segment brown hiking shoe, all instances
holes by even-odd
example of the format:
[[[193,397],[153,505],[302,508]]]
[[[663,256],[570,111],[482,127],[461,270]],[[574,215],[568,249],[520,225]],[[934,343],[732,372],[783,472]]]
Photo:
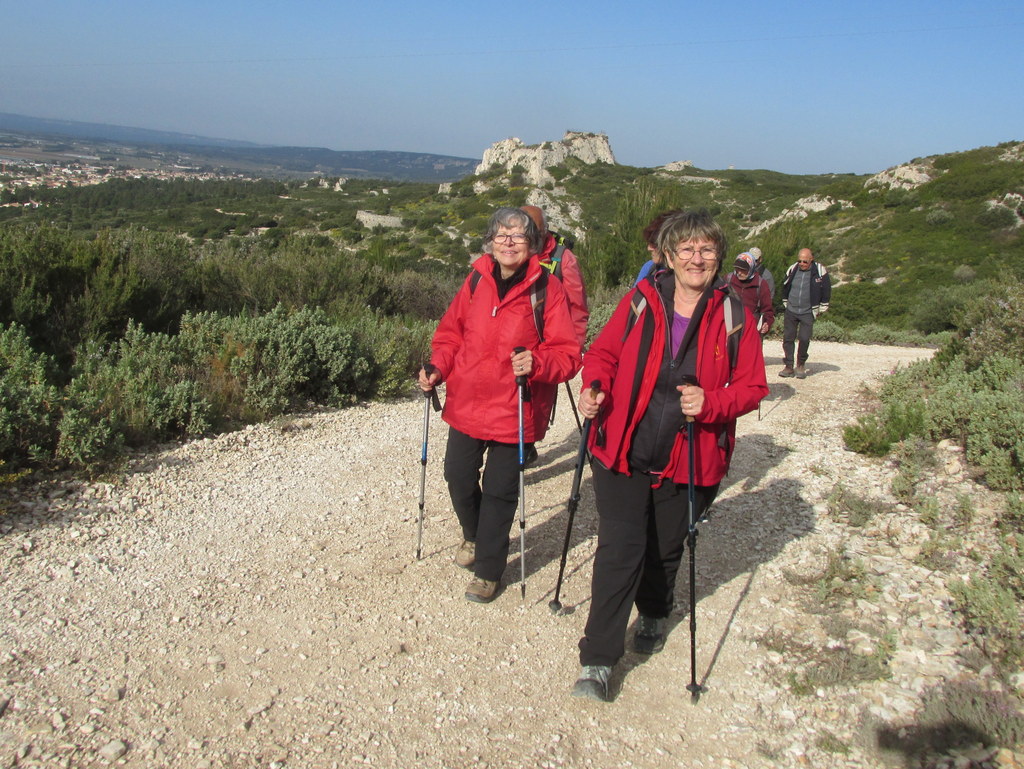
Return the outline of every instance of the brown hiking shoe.
[[[794,368],[790,365],[785,365],[783,369],[779,373],[779,377],[793,377],[795,374]]]
[[[796,378],[802,379],[806,377],[807,373],[805,366],[801,364],[796,366],[795,373]]]
[[[465,594],[466,599],[473,602],[482,603],[489,603],[495,598],[498,586],[498,582],[475,577],[468,585]]]
[[[456,565],[462,568],[470,568],[475,562],[475,543],[464,539],[457,551],[454,558]]]

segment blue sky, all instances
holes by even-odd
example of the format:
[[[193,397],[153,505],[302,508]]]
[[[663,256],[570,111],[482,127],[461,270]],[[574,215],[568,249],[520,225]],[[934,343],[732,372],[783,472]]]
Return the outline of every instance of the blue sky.
[[[0,4],[0,111],[43,117],[108,123],[281,145],[320,146],[338,150],[397,150],[477,157],[493,142],[515,135],[530,144],[560,138],[567,129],[607,133],[618,162],[647,167],[687,159],[704,169],[763,168],[791,173],[876,172],[917,157],[1024,139],[1024,3],[978,1],[970,4],[950,0],[824,3],[723,0],[716,2],[518,2],[316,2],[93,0],[10,2]]]

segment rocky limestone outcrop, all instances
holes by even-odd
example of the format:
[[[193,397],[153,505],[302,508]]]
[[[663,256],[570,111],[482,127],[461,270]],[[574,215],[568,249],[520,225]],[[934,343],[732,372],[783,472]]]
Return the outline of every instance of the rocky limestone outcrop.
[[[864,184],[864,188],[882,187],[911,190],[924,184],[939,176],[941,172],[934,168],[931,164],[921,163],[910,163],[887,169],[867,179]]]
[[[746,237],[754,237],[766,231],[776,224],[788,220],[805,219],[810,213],[823,211],[837,204],[844,208],[855,208],[854,204],[850,201],[834,198],[830,196],[812,195],[798,200],[790,207],[777,216],[761,223],[750,229]]]
[[[660,170],[669,171],[681,171],[693,167],[693,162],[688,160],[683,161],[676,161],[660,167]]]
[[[1024,142],[1021,142],[1008,146],[999,157],[1000,160],[1006,162],[1024,162]]]
[[[524,169],[526,180],[530,185],[541,186],[555,181],[547,169],[564,163],[568,158],[573,157],[587,164],[601,163],[616,164],[607,135],[582,132],[567,131],[562,140],[555,142],[544,142],[538,145],[526,145],[518,138],[514,137],[497,142],[484,152],[482,161],[475,170],[475,174],[483,174],[498,166],[510,172],[516,165]]]
[[[583,241],[586,234],[581,223],[583,213],[580,204],[572,198],[536,188],[531,190],[527,197],[527,204],[537,206],[545,212],[545,216],[549,230],[573,237],[578,242]]]

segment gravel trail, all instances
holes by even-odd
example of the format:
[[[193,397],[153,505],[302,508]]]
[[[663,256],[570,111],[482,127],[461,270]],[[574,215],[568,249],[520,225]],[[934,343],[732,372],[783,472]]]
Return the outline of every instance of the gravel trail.
[[[733,469],[698,541],[698,678],[708,689],[695,704],[689,694],[688,580],[684,561],[667,648],[649,659],[629,652],[613,673],[611,704],[577,700],[568,694],[578,669],[576,647],[586,617],[597,522],[587,470],[562,592],[563,615],[550,613],[578,435],[563,387],[554,425],[527,476],[527,599],[520,600],[518,525],[502,592],[492,605],[474,605],[462,597],[470,575],[452,564],[460,533],[441,476],[446,425],[431,419],[423,558],[415,559],[423,407],[421,398],[300,416],[139,456],[115,483],[53,482],[1,500],[0,529],[0,767],[497,767],[886,767],[874,750],[875,724],[910,722],[920,690],[958,672],[954,651],[964,642],[945,609],[945,578],[914,564],[922,526],[908,510],[888,515],[885,534],[853,529],[829,517],[825,501],[837,483],[885,499],[891,464],[845,451],[841,435],[879,375],[931,353],[924,350],[814,342],[808,379],[779,379],[780,359],[775,341],[766,346],[770,395],[758,413],[742,417]],[[780,632],[818,644],[874,644],[870,632],[834,638],[786,574],[812,575],[841,546],[863,558],[879,595],[852,607],[849,619],[891,628],[897,640],[889,679],[797,695],[786,682],[789,662],[764,639]]]

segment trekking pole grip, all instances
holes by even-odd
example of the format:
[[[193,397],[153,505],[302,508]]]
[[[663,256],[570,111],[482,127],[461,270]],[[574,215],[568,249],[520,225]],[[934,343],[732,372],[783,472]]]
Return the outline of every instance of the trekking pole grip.
[[[441,405],[436,391],[436,387],[432,387],[429,391],[424,391],[424,397],[431,399],[433,410],[435,411],[441,411]],[[437,368],[433,364],[428,362],[423,364],[423,368],[429,379],[429,376],[437,371]]]
[[[524,386],[528,383],[528,378],[526,374],[522,375],[516,375],[516,382],[517,386]],[[526,351],[526,347],[519,346],[514,348],[513,353],[518,354]]]
[[[687,386],[698,386],[698,381],[696,377],[692,375],[683,375],[681,378],[681,384]],[[685,415],[685,421],[691,423],[695,422],[695,418],[691,415]]]

